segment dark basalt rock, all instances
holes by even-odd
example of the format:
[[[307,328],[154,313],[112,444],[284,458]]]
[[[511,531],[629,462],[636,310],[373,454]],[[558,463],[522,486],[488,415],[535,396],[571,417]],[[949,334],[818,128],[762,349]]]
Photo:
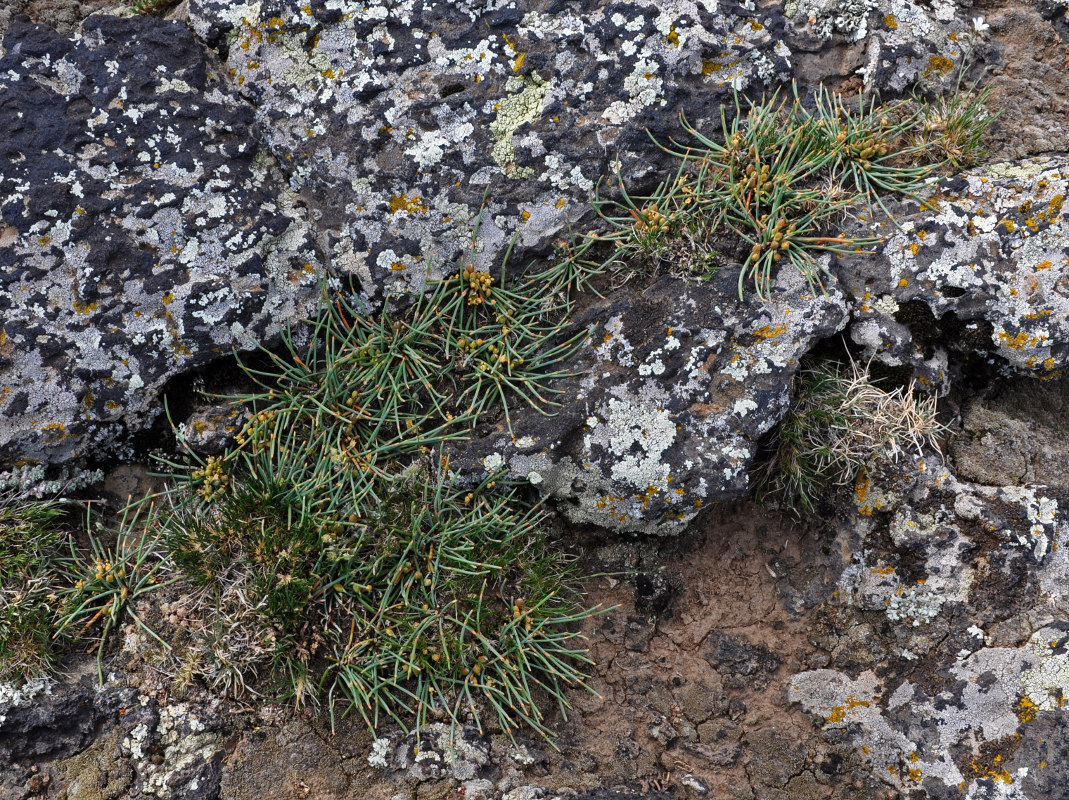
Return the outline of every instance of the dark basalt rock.
[[[847,304],[835,286],[824,295],[810,295],[799,272],[782,268],[767,302],[751,293],[740,301],[736,287],[737,271],[726,269],[712,281],[694,286],[666,277],[640,293],[626,287],[589,310],[577,323],[589,327],[589,341],[562,369],[580,376],[560,383],[566,401],[553,417],[520,408],[512,422],[516,437],[503,430],[453,448],[449,465],[463,474],[480,474],[502,468],[552,497],[567,518],[620,530],[665,534],[677,532],[707,504],[739,497],[749,489],[748,467],[761,439],[787,412],[799,359],[818,341],[839,331],[847,321]]]
[[[1069,222],[1062,210],[1069,187],[1069,161],[1052,157],[1021,164],[994,164],[945,180],[921,195],[934,207],[919,210],[915,201],[891,201],[888,206],[899,227],[886,220],[875,222],[875,229],[887,239],[874,256],[845,258],[838,274],[858,303],[849,328],[852,340],[865,349],[865,354],[890,367],[908,366],[929,389],[945,394],[962,365],[979,359],[1009,368],[1007,372],[1050,379],[1069,365]]]
[[[232,350],[276,337],[282,320],[302,317],[318,298],[315,245],[299,210],[279,195],[267,157],[250,136],[253,112],[220,92],[218,70],[183,25],[148,19],[99,16],[86,21],[80,37],[70,40],[20,17],[6,33],[0,73],[0,468],[15,463],[56,463],[116,447],[124,430],[142,428],[162,411],[158,393],[169,378]]]

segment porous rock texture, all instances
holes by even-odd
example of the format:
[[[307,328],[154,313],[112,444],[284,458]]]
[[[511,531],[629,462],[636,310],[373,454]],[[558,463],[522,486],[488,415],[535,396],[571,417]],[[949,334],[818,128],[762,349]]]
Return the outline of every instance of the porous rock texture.
[[[872,771],[904,794],[919,789],[925,797],[1055,797],[1064,782],[1067,714],[1062,705],[1069,690],[1069,557],[1064,492],[1041,486],[986,486],[959,481],[948,467],[922,459],[877,482],[864,475],[854,491],[855,521],[848,538],[849,559],[815,640],[826,646],[855,626],[865,624],[873,637],[866,648],[833,649],[829,665],[791,676],[788,701],[801,704],[828,738],[840,737],[862,752]]]
[[[953,382],[952,372],[961,368],[970,357],[990,360],[1004,370],[1047,378],[1058,375],[1069,362],[1069,222],[1062,211],[1069,183],[1069,162],[1062,156],[988,165],[945,180],[921,196],[928,208],[917,209],[915,201],[896,202],[888,206],[895,221],[880,220],[871,225],[886,238],[875,256],[847,258],[838,273],[857,303],[850,326],[850,336],[868,355],[889,366],[908,366],[931,390],[946,394]]]
[[[59,463],[122,446],[124,432],[142,429],[161,413],[160,390],[170,378],[240,348],[275,339],[284,320],[298,320],[312,311],[319,296],[319,263],[304,214],[270,176],[272,160],[249,136],[254,114],[226,93],[218,69],[183,24],[143,18],[93,16],[71,40],[43,26],[19,20],[7,30],[0,67],[0,413],[0,464]]]
[[[281,325],[310,311],[324,277],[351,278],[368,306],[467,262],[495,270],[514,235],[523,257],[541,256],[589,221],[588,192],[617,167],[634,189],[655,185],[667,161],[646,138],[679,136],[678,111],[707,131],[735,86],[755,96],[796,76],[802,87],[896,91],[951,84],[988,66],[995,107],[994,162],[926,190],[931,207],[888,200],[899,226],[876,220],[886,239],[875,255],[833,261],[841,281],[815,297],[789,268],[778,273],[770,302],[735,296],[733,268],[703,286],[663,279],[641,293],[627,289],[587,306],[575,323],[590,330],[556,418],[521,413],[511,435],[491,430],[455,453],[454,466],[475,473],[505,467],[554,499],[568,521],[677,537],[605,544],[587,597],[620,610],[584,623],[594,659],[591,695],[576,694],[557,745],[464,728],[453,743],[434,725],[418,740],[386,725],[374,737],[351,719],[329,724],[268,705],[253,710],[123,663],[128,651],[110,657],[108,688],[46,683],[0,688],[0,793],[6,797],[401,798],[663,798],[667,786],[680,798],[1059,798],[1069,782],[1069,580],[1062,431],[1069,430],[1058,374],[1069,357],[1069,245],[1062,207],[1068,175],[1065,3],[1013,2],[994,8],[903,0],[753,2],[398,2],[190,0],[190,29],[179,23],[93,17],[72,40],[20,19],[6,32],[0,75],[0,468],[23,460],[57,464],[111,450],[161,412],[158,394],[167,381],[236,347],[275,342]],[[798,358],[841,328],[874,363],[912,375],[962,408],[963,431],[950,445],[951,462],[929,452],[820,499],[821,520],[803,523],[730,500],[747,492],[746,470],[760,442],[786,411]],[[997,384],[977,397],[962,396],[978,367]]]
[[[739,300],[734,279],[726,270],[709,283],[693,285],[666,276],[640,294],[626,288],[590,308],[578,323],[587,326],[588,338],[580,352],[561,368],[577,376],[562,383],[564,401],[550,418],[528,408],[511,423],[515,436],[505,432],[458,446],[450,455],[453,468],[482,475],[505,469],[510,476],[524,479],[552,498],[569,520],[621,530],[663,534],[679,532],[707,504],[741,496],[749,485],[747,468],[761,439],[787,410],[800,358],[817,342],[840,330],[847,320],[847,303],[835,287],[825,295],[810,292],[802,275],[792,268],[781,270],[767,301],[751,293]]]

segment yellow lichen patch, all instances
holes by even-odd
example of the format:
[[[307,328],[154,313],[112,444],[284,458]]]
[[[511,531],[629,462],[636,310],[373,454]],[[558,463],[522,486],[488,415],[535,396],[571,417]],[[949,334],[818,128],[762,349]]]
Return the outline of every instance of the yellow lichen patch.
[[[903,278],[899,280],[898,285],[901,288],[908,286],[908,280],[904,278]]]
[[[514,61],[513,66],[513,71],[517,73],[519,72],[525,57],[525,53],[520,53]]]
[[[557,209],[563,209],[566,204],[566,200],[563,196],[556,202],[555,207]]]
[[[896,29],[898,25],[896,18],[891,14],[887,14],[884,19],[885,26],[892,29]]]
[[[1062,209],[1064,202],[1064,195],[1060,194],[1056,194],[1050,201],[1047,213],[1048,220],[1052,221],[1061,214]]]
[[[950,59],[943,56],[934,56],[929,59],[924,75],[927,79],[933,76],[939,77],[948,73],[953,69],[954,64]]]
[[[666,43],[673,47],[678,48],[680,42],[678,34],[673,26],[671,26],[669,34],[666,37]]]
[[[98,307],[98,303],[94,301],[86,303],[75,297],[72,301],[72,305],[75,311],[81,314],[88,315]]]
[[[1031,721],[1036,717],[1038,710],[1038,706],[1034,703],[1026,696],[1022,696],[1017,703],[1015,707],[1015,713],[1019,721],[1023,723]]]
[[[1000,781],[1008,785],[1013,783],[1013,779],[1006,768],[1002,764],[1002,755],[996,755],[991,766],[980,763],[974,758],[970,765],[975,772],[995,781]]]
[[[999,338],[1004,345],[1012,349],[1021,349],[1027,346],[1033,346],[1039,343],[1040,339],[1037,337],[1032,337],[1023,331],[1012,336],[1003,330],[998,333]]]
[[[774,327],[772,326],[766,325],[753,332],[753,335],[758,338],[769,339],[776,338],[785,332],[786,328],[778,325]]]
[[[68,434],[67,433],[64,425],[60,423],[51,423],[43,426],[42,430],[45,434],[53,443],[57,441],[62,441],[66,439]]]
[[[866,470],[863,469],[859,474],[855,486],[855,492],[859,504],[864,504],[869,490],[870,480]]]
[[[403,193],[399,195],[393,195],[389,202],[389,214],[395,214],[402,211],[410,213],[415,212],[421,212],[426,213],[427,209],[423,204],[421,195],[413,195],[410,199],[407,194]]]
[[[847,711],[860,707],[866,708],[870,707],[870,702],[866,700],[856,700],[851,694],[846,700],[844,705],[838,706],[834,706],[830,715],[825,718],[826,723],[836,723],[844,721]]]
[[[530,212],[526,210],[523,210],[520,215],[521,219],[525,222],[529,220],[531,216]]]
[[[1036,266],[1036,271],[1044,270],[1052,268],[1053,264],[1050,260],[1045,260]]]

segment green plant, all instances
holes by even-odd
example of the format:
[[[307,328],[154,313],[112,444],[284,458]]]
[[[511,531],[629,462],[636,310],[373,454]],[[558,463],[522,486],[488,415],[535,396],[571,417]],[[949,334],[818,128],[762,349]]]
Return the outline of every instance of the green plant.
[[[20,681],[46,672],[55,661],[57,654],[52,643],[55,572],[54,561],[58,551],[58,534],[53,526],[62,509],[58,502],[32,501],[9,492],[0,497],[0,681]]]
[[[177,681],[200,679],[230,693],[268,693],[300,704],[326,702],[332,714],[357,713],[373,728],[385,720],[476,719],[488,710],[509,734],[521,723],[550,736],[543,712],[547,699],[565,710],[565,687],[584,684],[585,651],[575,646],[574,623],[595,612],[579,605],[565,556],[546,545],[538,509],[526,507],[498,478],[463,488],[450,478],[440,443],[469,437],[476,422],[497,422],[510,429],[517,404],[551,414],[563,363],[585,341],[586,331],[569,331],[569,276],[563,269],[509,279],[507,256],[497,279],[470,264],[373,315],[362,313],[339,296],[324,296],[319,314],[308,323],[306,345],[288,330],[280,353],[264,351],[265,368],[245,367],[257,390],[234,398],[251,405],[251,416],[227,455],[169,463],[171,486],[162,525],[168,557],[198,588],[175,606],[190,641],[171,657]]]
[[[512,495],[493,492],[490,478],[468,492],[450,485],[439,475],[435,480],[401,484],[392,502],[331,546],[331,596],[341,619],[330,624],[334,651],[323,681],[331,706],[343,696],[373,729],[386,715],[405,725],[399,712],[414,716],[418,729],[428,717],[456,721],[469,712],[481,728],[478,700],[490,708],[507,734],[523,723],[549,737],[538,695],[545,694],[566,715],[565,687],[585,685],[586,651],[570,644],[580,636],[569,627],[595,611],[582,608],[568,590],[568,571],[563,555],[548,548],[538,528],[537,510],[519,511]]]
[[[743,109],[737,95],[730,124],[722,107],[720,142],[703,135],[681,117],[683,127],[696,144],[657,145],[680,161],[678,171],[647,196],[630,196],[617,172],[618,200],[595,197],[594,206],[609,226],[608,234],[590,236],[570,254],[587,269],[608,268],[627,274],[665,271],[707,278],[722,260],[721,251],[734,249],[741,241],[747,249],[739,277],[740,299],[748,281],[762,297],[769,293],[772,273],[784,259],[795,266],[808,282],[811,292],[822,288],[823,254],[846,254],[871,250],[880,240],[874,237],[849,236],[835,230],[850,207],[860,202],[887,211],[880,195],[891,192],[914,196],[953,154],[974,154],[989,122],[979,102],[956,95],[941,106],[922,105],[913,111],[904,101],[882,105],[859,96],[856,105],[822,88],[813,96],[812,108],[806,108],[795,94],[792,102],[780,98],[778,92]],[[943,158],[935,163],[917,163],[932,152],[920,132],[942,124],[946,146]],[[596,243],[609,243],[610,256],[598,265],[587,257]]]
[[[895,463],[907,450],[921,457],[926,447],[939,452],[938,441],[946,429],[938,420],[935,397],[916,397],[914,383],[887,391],[874,383],[868,371],[851,362],[849,368],[834,361],[800,370],[797,376],[795,401],[776,431],[773,454],[756,475],[758,490],[768,496],[781,496],[787,505],[813,511],[818,500],[832,487],[853,484],[860,472],[878,462]]]
[[[55,599],[48,575],[39,573],[22,575],[18,582],[4,582],[0,587],[0,682],[17,682],[43,674],[54,664],[57,657],[52,641],[52,603]]]
[[[59,562],[66,586],[57,592],[58,600],[54,638],[62,634],[74,639],[85,638],[92,628],[99,626],[97,656],[99,677],[103,681],[101,659],[107,637],[127,614],[143,629],[167,647],[133,610],[132,603],[138,598],[164,585],[159,576],[163,562],[158,548],[157,509],[150,499],[130,505],[124,509],[114,548],[106,546],[89,526],[89,553],[79,552],[72,537],[69,544],[70,556]]]
[[[260,471],[235,475],[226,494],[208,500],[194,491],[171,495],[175,505],[167,519],[165,538],[171,559],[206,590],[184,615],[195,618],[196,641],[183,668],[220,688],[243,694],[260,674],[273,675],[281,694],[299,703],[325,697],[330,708],[356,712],[374,729],[384,720],[414,718],[418,728],[427,718],[456,720],[467,713],[479,720],[478,700],[490,709],[507,732],[522,722],[549,736],[537,694],[541,693],[565,710],[564,688],[584,684],[585,651],[570,645],[579,636],[570,626],[596,610],[582,608],[570,586],[567,558],[546,545],[537,509],[523,509],[511,492],[501,491],[492,478],[467,489],[452,485],[443,474],[418,462],[404,474],[374,476],[373,504],[343,493],[312,504],[276,473]],[[245,621],[240,631],[220,618]]]
[[[991,114],[986,107],[991,95],[991,87],[980,90],[964,90],[959,87],[953,93],[936,97],[931,103],[920,103],[920,125],[910,134],[910,143],[931,160],[941,163],[956,171],[978,164],[987,154],[984,142],[991,124],[1001,115],[1001,111]]]

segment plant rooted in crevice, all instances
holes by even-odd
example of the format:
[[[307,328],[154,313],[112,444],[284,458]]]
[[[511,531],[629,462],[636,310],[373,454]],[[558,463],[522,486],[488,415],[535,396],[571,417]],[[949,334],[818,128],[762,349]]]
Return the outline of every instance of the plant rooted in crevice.
[[[838,228],[848,210],[860,204],[887,211],[881,196],[892,192],[912,197],[944,166],[973,158],[992,118],[983,111],[984,94],[974,100],[960,94],[934,105],[899,102],[884,104],[859,96],[856,106],[821,86],[807,108],[795,93],[793,100],[781,99],[778,92],[743,109],[737,94],[732,119],[721,108],[721,138],[719,142],[694,129],[682,115],[681,125],[697,144],[657,145],[681,162],[677,172],[648,196],[631,197],[617,172],[620,200],[595,198],[594,206],[610,227],[607,235],[590,234],[571,256],[589,269],[609,268],[624,276],[664,272],[706,279],[724,262],[723,250],[731,251],[742,241],[747,249],[738,282],[740,300],[749,282],[759,296],[768,297],[774,272],[782,262],[792,264],[805,278],[811,292],[822,290],[830,253],[843,255],[874,250],[880,238],[847,235]],[[598,243],[608,243],[611,253],[600,265],[587,257]],[[943,157],[932,161],[934,139],[943,144]]]
[[[776,431],[771,458],[758,469],[755,479],[759,495],[781,501],[783,505],[813,512],[822,496],[836,487],[852,486],[863,470],[870,470],[882,464],[896,463],[907,453],[922,459],[926,453],[940,453],[939,441],[947,430],[938,420],[935,396],[917,396],[915,382],[888,391],[874,383],[868,371],[853,363],[826,362],[800,371],[796,377],[796,399]]]

